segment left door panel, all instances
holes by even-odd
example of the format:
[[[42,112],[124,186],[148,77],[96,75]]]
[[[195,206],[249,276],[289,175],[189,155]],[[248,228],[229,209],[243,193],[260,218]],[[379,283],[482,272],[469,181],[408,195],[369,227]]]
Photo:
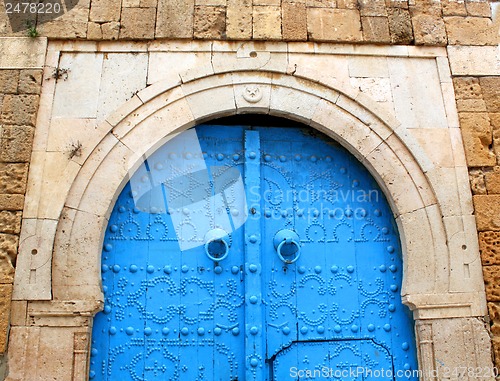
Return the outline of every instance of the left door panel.
[[[145,160],[126,185],[117,200],[106,231],[102,255],[102,276],[105,301],[104,311],[95,316],[90,364],[90,380],[222,380],[244,380],[244,284],[243,280],[244,254],[242,226],[246,218],[243,178],[243,129],[217,126],[187,131],[171,140]]]

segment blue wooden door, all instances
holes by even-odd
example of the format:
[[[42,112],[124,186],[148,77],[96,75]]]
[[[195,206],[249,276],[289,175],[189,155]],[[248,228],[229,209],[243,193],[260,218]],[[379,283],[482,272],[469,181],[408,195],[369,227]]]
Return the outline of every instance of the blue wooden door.
[[[212,126],[199,126],[177,136],[149,157],[132,177],[118,197],[107,228],[102,255],[102,273],[105,308],[94,319],[89,379],[98,380],[259,380],[302,380],[320,378],[344,380],[418,379],[412,318],[400,298],[402,267],[399,240],[389,206],[378,186],[363,166],[343,148],[309,129]]]

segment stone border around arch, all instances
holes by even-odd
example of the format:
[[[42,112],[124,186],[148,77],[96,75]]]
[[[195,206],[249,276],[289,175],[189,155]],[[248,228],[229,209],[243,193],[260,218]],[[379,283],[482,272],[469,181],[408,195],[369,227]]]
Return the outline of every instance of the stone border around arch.
[[[402,295],[418,316],[440,317],[457,316],[482,316],[485,312],[483,297],[478,297],[484,290],[479,266],[472,268],[476,273],[471,278],[454,281],[463,289],[451,290],[454,280],[450,268],[455,237],[449,235],[442,217],[443,213],[434,188],[443,184],[432,184],[428,177],[435,168],[419,146],[397,121],[362,93],[353,94],[341,89],[285,74],[262,71],[243,71],[203,76],[175,86],[160,83],[146,88],[107,119],[108,133],[92,152],[77,175],[66,201],[58,225],[50,225],[51,235],[56,229],[53,256],[52,292],[55,300],[102,300],[99,270],[101,244],[107,219],[116,197],[128,178],[128,174],[141,162],[143,157],[160,146],[174,134],[202,122],[218,117],[243,113],[261,113],[285,117],[301,122],[319,130],[341,143],[367,167],[383,189],[390,203],[400,230],[403,248],[404,276]],[[245,91],[259,91],[259,101],[243,97]],[[455,242],[460,248],[474,241],[473,237],[468,241]],[[20,268],[17,278],[23,276]]]
[[[484,289],[470,191],[460,191],[460,184],[467,184],[467,174],[458,171],[464,161],[464,152],[454,152],[453,183],[428,156],[408,131],[394,116],[364,94],[304,67],[290,72],[281,45],[271,46],[274,53],[265,52],[255,61],[227,59],[214,53],[212,64],[181,74],[179,80],[159,82],[142,90],[105,120],[98,128],[106,134],[87,155],[72,158],[62,174],[69,191],[61,195],[49,191],[42,209],[47,214],[37,218],[29,206],[24,221],[14,289],[14,309],[9,351],[12,375],[39,372],[25,369],[16,359],[27,357],[28,340],[46,345],[57,340],[63,350],[51,349],[51,356],[58,352],[67,369],[72,369],[71,380],[86,380],[91,318],[102,306],[100,274],[100,257],[105,228],[116,198],[128,179],[128,175],[142,160],[176,133],[217,117],[246,113],[270,114],[296,120],[321,131],[343,145],[367,167],[386,194],[398,225],[403,249],[404,276],[402,292],[403,300],[414,311],[421,379],[433,379],[437,359],[449,365],[491,368],[489,337],[481,319],[486,313]],[[57,67],[60,50],[96,52],[95,43],[64,44],[64,49],[55,42],[49,48],[44,76],[51,77],[50,66]],[[43,143],[32,159],[33,176],[42,177],[44,161],[54,166],[60,155],[45,151]],[[38,117],[37,126],[45,124],[56,85],[52,83],[40,102],[47,107]],[[396,47],[380,53],[400,57],[408,56],[408,48]],[[417,51],[416,57],[444,57],[442,50]],[[236,53],[244,56],[254,51],[254,44],[245,45]],[[362,54],[372,54],[376,47],[357,47]],[[460,131],[448,121],[450,134]],[[37,189],[30,189],[26,198],[36,196]],[[455,332],[462,332],[465,338],[456,338]],[[349,47],[343,46],[347,55],[352,53]],[[133,50],[133,45],[118,49]],[[260,96],[251,97],[257,88]],[[44,353],[40,352],[38,358],[43,360]]]

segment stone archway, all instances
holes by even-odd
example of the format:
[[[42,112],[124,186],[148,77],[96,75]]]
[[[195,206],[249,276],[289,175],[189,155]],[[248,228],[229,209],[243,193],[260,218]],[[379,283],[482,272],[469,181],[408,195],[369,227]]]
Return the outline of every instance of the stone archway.
[[[54,296],[58,297],[57,285],[66,285],[64,295],[72,288],[64,279],[76,279],[76,274],[88,269],[89,262],[97,265],[101,233],[87,232],[85,226],[96,226],[95,221],[103,221],[109,216],[110,206],[127,177],[144,155],[158,147],[176,133],[211,118],[251,111],[265,112],[303,122],[323,132],[338,141],[366,165],[385,192],[400,227],[403,240],[403,255],[406,272],[403,287],[403,295],[418,308],[418,295],[445,295],[450,281],[447,240],[439,203],[432,186],[423,170],[429,171],[431,166],[409,134],[404,134],[397,121],[390,119],[390,115],[377,115],[337,90],[288,76],[262,73],[257,76],[253,73],[240,73],[236,75],[224,74],[202,78],[164,91],[156,89],[157,95],[114,124],[107,135],[87,160],[76,179],[67,199],[64,212],[69,216],[59,222],[58,232],[72,241],[71,251],[88,253],[83,267],[74,266],[59,268],[57,262],[59,252],[69,259],[72,255],[55,247],[53,280]],[[99,296],[98,266],[93,265],[92,282],[87,283],[95,297]],[[152,86],[137,95],[144,99],[155,90]],[[259,94],[257,98],[245,94],[256,90]],[[76,245],[81,240],[86,243],[81,249]],[[70,231],[84,236],[80,237],[68,235]],[[82,292],[82,282],[74,286]],[[208,98],[215,102],[205,102]],[[73,228],[66,227],[71,222]],[[158,130],[157,125],[165,126]]]
[[[52,303],[37,302],[40,316],[91,316],[101,307],[100,256],[104,229],[114,201],[133,170],[147,153],[153,151],[178,132],[213,118],[241,113],[267,113],[298,121],[317,129],[339,142],[360,160],[370,171],[381,187],[390,203],[400,230],[403,249],[404,276],[402,291],[403,300],[413,309],[415,319],[443,319],[438,323],[452,329],[467,324],[483,336],[487,333],[478,321],[467,318],[485,315],[484,289],[477,250],[473,244],[475,240],[472,220],[466,216],[447,215],[440,187],[447,184],[434,173],[434,166],[403,126],[390,113],[382,109],[363,94],[316,82],[308,78],[256,70],[214,74],[187,79],[184,83],[175,85],[158,83],[143,90],[109,117],[104,125],[108,132],[79,169],[69,191],[58,221],[40,220],[25,228],[40,233],[22,242],[21,250],[28,253],[19,257],[14,299],[35,300],[54,299]],[[425,371],[433,370],[432,324],[417,322],[420,353],[420,366]],[[36,258],[28,254],[33,246],[42,248]],[[39,274],[37,283],[29,283],[34,271]]]

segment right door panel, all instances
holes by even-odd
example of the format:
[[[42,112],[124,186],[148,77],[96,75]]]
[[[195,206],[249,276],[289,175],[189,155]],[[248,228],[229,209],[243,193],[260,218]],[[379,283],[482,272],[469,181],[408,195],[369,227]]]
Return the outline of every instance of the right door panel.
[[[270,380],[307,379],[302,371],[322,369],[334,375],[342,369],[357,369],[356,375],[348,379],[370,379],[376,370],[379,379],[418,379],[411,371],[417,369],[413,332],[413,322],[408,310],[401,302],[400,289],[402,275],[401,256],[398,234],[390,208],[378,185],[364,167],[342,147],[306,129],[259,129],[261,139],[261,163],[263,292],[267,340],[266,357],[269,364]]]

